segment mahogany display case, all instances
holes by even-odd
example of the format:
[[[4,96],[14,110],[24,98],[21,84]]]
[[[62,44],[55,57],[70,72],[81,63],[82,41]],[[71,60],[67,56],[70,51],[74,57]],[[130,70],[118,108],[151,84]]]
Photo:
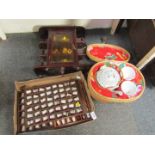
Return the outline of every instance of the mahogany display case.
[[[34,69],[35,73],[38,74],[44,74],[52,72],[56,72],[58,74],[62,74],[66,73],[66,70],[72,72],[72,70],[76,71],[77,70],[82,70],[82,68],[89,67],[87,64],[81,63],[80,64],[80,60],[84,57],[86,57],[86,49],[85,34],[85,30],[83,27],[75,26],[53,26],[51,27],[41,27],[39,30],[40,38],[41,40],[39,44],[39,48],[41,52],[39,61],[39,65],[37,65]]]

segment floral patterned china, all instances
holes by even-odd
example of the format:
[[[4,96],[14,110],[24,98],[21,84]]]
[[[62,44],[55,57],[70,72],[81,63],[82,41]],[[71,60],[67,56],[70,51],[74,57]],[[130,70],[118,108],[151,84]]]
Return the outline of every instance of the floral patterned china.
[[[135,70],[131,67],[127,66],[125,67],[123,67],[122,70],[123,78],[126,80],[131,80],[135,78],[136,74]]]
[[[102,102],[113,102],[120,103],[131,102],[136,100],[141,97],[145,89],[145,80],[142,74],[137,67],[127,62],[115,61],[103,61],[95,64],[90,70],[88,76],[88,84],[92,97]]]
[[[134,82],[130,81],[125,81],[121,84],[121,88],[122,92],[130,97],[135,96],[137,92],[138,89],[137,88],[136,84]]]
[[[103,68],[102,66],[98,72],[97,70],[96,77],[97,81],[102,87],[107,88],[116,87],[120,81],[121,79],[118,71],[111,67],[107,67],[103,66]]]

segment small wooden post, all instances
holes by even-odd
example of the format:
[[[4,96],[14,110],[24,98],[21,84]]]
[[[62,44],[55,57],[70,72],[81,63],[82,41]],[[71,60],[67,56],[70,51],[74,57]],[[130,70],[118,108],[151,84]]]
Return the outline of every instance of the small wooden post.
[[[111,35],[114,35],[119,24],[121,20],[122,19],[114,19],[112,23],[111,31]]]
[[[6,35],[2,30],[0,27],[0,37],[2,40],[6,40],[7,39]]]
[[[149,62],[155,58],[155,45],[144,57],[140,60],[136,66],[141,70],[143,67],[144,69],[144,65],[145,67]]]

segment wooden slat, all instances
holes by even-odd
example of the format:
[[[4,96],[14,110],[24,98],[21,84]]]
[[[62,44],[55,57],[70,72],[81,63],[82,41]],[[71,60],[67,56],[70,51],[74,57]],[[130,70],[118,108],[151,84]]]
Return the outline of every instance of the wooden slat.
[[[114,19],[112,23],[111,31],[111,35],[114,35],[118,26],[120,22],[120,19]]]
[[[2,40],[6,40],[7,39],[6,35],[2,30],[0,27],[0,37]]]
[[[140,60],[136,66],[141,70],[143,68],[152,60],[155,58],[155,45],[144,57]]]

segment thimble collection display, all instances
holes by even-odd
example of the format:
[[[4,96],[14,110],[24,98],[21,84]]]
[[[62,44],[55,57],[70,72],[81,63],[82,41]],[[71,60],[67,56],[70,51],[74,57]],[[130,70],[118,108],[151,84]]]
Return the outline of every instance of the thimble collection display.
[[[20,133],[29,131],[33,131],[47,129],[56,129],[74,125],[96,119],[96,117],[93,104],[88,92],[87,88],[86,83],[83,76],[81,72],[76,72],[71,74],[66,74],[65,76],[46,78],[41,79],[37,80],[22,82],[16,82],[16,99],[15,108],[16,114],[15,118],[16,133]],[[29,82],[31,84],[29,87]]]

